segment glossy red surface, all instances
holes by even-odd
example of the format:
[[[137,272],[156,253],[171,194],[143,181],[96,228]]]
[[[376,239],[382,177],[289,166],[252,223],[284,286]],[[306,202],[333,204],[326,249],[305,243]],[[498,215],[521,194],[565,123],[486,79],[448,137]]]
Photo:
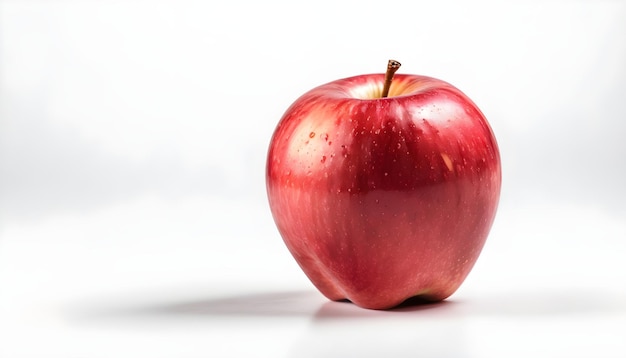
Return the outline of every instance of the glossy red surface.
[[[432,300],[443,300],[458,288],[470,271],[481,251],[495,216],[501,185],[500,157],[494,135],[482,113],[462,92],[447,83],[423,76],[396,75],[389,98],[372,98],[382,86],[383,74],[375,74],[343,79],[315,88],[298,99],[286,112],[276,128],[268,153],[266,179],[270,207],[280,233],[293,256],[316,287],[331,300],[348,299],[360,306],[370,308],[390,308],[413,296],[420,296]]]

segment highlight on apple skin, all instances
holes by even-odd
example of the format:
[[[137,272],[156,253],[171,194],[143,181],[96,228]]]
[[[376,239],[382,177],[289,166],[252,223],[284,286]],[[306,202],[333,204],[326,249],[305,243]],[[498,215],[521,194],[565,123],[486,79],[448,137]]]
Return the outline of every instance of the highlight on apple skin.
[[[266,170],[266,185],[270,208],[277,227],[288,249],[304,272],[321,293],[331,300],[348,300],[365,309],[390,309],[413,297],[439,302],[454,293],[466,278],[480,254],[495,217],[501,189],[501,167],[499,151],[492,129],[478,107],[461,91],[448,83],[431,77],[391,73],[393,80],[385,97],[385,74],[368,74],[338,80],[314,88],[297,99],[286,111],[276,127],[269,146]]]

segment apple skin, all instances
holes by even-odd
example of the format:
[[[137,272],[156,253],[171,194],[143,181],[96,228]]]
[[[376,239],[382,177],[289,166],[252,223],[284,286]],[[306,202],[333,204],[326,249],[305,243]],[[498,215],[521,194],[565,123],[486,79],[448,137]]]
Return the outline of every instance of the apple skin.
[[[419,75],[395,75],[388,98],[380,98],[384,79],[384,74],[369,74],[338,80],[315,88],[301,96],[290,106],[277,125],[269,146],[266,170],[266,185],[270,208],[277,227],[288,249],[304,272],[321,293],[331,300],[348,300],[361,307],[372,309],[390,309],[413,297],[439,302],[454,293],[466,278],[481,252],[495,217],[501,189],[501,167],[499,151],[492,129],[478,107],[462,92],[444,81]]]

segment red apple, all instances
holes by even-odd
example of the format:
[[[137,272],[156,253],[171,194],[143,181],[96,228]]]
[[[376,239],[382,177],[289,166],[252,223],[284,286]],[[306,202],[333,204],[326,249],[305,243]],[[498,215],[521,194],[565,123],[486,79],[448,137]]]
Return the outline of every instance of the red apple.
[[[346,299],[361,307],[375,309],[391,308],[414,296],[433,301],[443,300],[455,292],[469,273],[480,253],[490,230],[498,206],[501,184],[501,168],[499,151],[492,129],[478,107],[460,90],[441,80],[419,75],[395,75],[388,97],[382,96],[385,74],[369,74],[334,81],[315,88],[298,98],[286,112],[278,124],[270,143],[266,171],[267,194],[273,217],[286,246],[304,272],[321,293],[331,300]]]

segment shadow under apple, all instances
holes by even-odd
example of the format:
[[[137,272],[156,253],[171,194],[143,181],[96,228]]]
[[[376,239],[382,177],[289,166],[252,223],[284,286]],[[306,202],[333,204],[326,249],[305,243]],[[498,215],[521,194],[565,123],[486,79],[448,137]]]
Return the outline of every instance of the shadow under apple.
[[[155,318],[200,318],[217,316],[235,318],[258,319],[282,317],[310,317],[314,315],[319,305],[324,302],[324,297],[315,291],[301,290],[303,291],[281,291],[261,293],[237,294],[214,297],[194,297],[158,300],[146,298],[136,298],[136,295],[106,299],[93,302],[83,302],[72,306],[67,309],[68,316],[77,320],[86,321],[129,319],[136,320]],[[141,297],[146,297],[142,293]]]
[[[523,292],[511,292],[500,295],[491,295],[473,299],[453,297],[442,302],[426,303],[416,299],[410,299],[401,305],[391,310],[371,310],[361,308],[349,302],[330,302],[315,290],[285,291],[263,292],[202,297],[195,295],[173,298],[166,295],[139,293],[129,295],[83,302],[67,307],[66,313],[72,318],[86,320],[111,319],[174,318],[199,318],[213,316],[254,319],[262,319],[284,317],[310,318],[314,324],[344,321],[383,321],[392,319],[417,320],[433,319],[440,320],[456,320],[460,318],[491,317],[516,319],[522,317],[545,317],[567,315],[594,314],[612,314],[624,311],[623,302],[626,298],[607,292],[556,291],[531,294]],[[169,299],[157,299],[153,297],[170,297]]]

